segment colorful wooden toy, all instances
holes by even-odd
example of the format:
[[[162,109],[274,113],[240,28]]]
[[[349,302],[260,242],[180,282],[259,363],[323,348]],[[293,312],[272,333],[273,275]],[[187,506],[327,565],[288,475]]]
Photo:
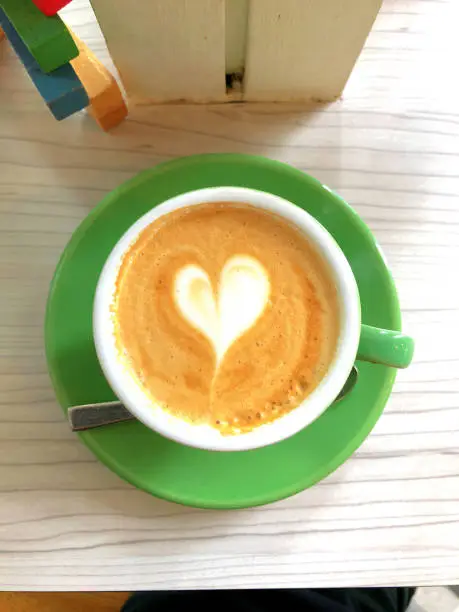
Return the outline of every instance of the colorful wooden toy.
[[[0,26],[0,41],[2,41],[5,37],[5,35],[3,30]]]
[[[62,66],[78,55],[78,50],[66,27],[58,15],[47,17],[29,0],[0,0],[0,5],[11,23],[42,71],[48,73]]]
[[[70,64],[65,65],[48,74],[43,72],[5,14],[0,7],[0,23],[10,43],[25,67],[30,77],[52,113],[56,119],[60,120],[86,107],[90,102],[81,82]]]
[[[50,16],[54,15],[72,0],[32,0],[33,2],[45,15]]]
[[[120,89],[116,80],[110,72],[99,61],[91,50],[72,32],[71,33],[79,50],[79,55],[71,61],[71,64],[82,83],[88,95],[90,102],[89,111],[101,128],[107,131],[119,124],[127,116],[127,108]]]

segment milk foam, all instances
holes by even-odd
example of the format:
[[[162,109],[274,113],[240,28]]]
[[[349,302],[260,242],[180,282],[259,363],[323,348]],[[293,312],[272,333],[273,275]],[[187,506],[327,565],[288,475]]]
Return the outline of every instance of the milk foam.
[[[174,301],[180,313],[190,324],[204,334],[212,344],[218,363],[234,341],[253,326],[268,304],[271,289],[268,275],[265,269],[257,259],[244,255],[237,255],[228,259],[221,271],[216,294],[208,274],[199,266],[191,264],[180,269],[176,275],[174,286]]]

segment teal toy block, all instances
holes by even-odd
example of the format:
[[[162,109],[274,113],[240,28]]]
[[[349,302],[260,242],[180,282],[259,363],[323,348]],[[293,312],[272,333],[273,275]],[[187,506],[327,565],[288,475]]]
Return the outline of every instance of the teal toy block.
[[[5,14],[0,7],[0,24],[16,54],[22,62],[37,89],[56,119],[61,120],[84,108],[89,105],[89,99],[81,82],[70,64],[65,65],[48,74],[43,72]]]
[[[46,73],[50,72],[67,63],[78,55],[78,49],[64,23],[58,15],[48,16],[44,15],[31,0],[0,0],[0,6],[3,10],[16,31],[36,61],[41,70]]]

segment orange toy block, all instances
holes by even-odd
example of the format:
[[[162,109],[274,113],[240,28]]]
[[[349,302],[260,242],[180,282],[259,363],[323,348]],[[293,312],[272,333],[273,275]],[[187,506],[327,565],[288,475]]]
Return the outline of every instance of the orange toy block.
[[[0,41],[5,38],[5,35],[3,30],[0,26]]]
[[[89,112],[103,130],[108,131],[120,123],[127,115],[127,108],[118,84],[113,76],[97,58],[94,54],[74,33],[70,32],[79,50],[79,55],[70,62],[81,82],[90,100]]]

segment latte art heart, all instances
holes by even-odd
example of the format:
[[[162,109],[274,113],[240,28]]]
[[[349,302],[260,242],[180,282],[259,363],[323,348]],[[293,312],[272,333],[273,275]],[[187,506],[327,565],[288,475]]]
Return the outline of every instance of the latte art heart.
[[[221,272],[215,292],[208,274],[198,265],[189,265],[179,270],[175,278],[174,295],[176,305],[184,318],[194,327],[204,334],[211,343],[215,352],[218,364],[230,346],[252,326],[263,312],[268,302],[270,293],[270,283],[266,270],[255,258],[238,254],[227,261]]]

